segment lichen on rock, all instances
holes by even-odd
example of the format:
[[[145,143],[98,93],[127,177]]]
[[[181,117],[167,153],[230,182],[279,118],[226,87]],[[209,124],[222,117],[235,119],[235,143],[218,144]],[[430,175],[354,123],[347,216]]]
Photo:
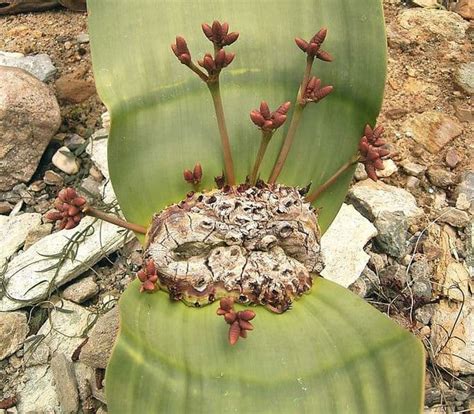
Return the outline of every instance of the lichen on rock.
[[[320,273],[324,267],[320,246],[320,231],[317,220],[317,212],[305,201],[299,189],[277,185],[273,187],[231,187],[200,194],[190,194],[187,199],[155,215],[147,236],[145,259],[152,259],[156,266],[159,286],[169,292],[172,298],[196,306],[204,305],[224,296],[232,296],[242,303],[263,305],[276,312],[282,312],[288,309],[293,301],[311,288],[313,272]]]

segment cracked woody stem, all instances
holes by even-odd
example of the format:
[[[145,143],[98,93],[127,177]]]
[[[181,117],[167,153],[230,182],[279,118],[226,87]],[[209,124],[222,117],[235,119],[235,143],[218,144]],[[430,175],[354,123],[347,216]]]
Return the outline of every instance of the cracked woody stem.
[[[383,128],[374,126],[382,98],[385,75],[385,37],[381,0],[243,1],[207,0],[185,1],[91,0],[88,5],[93,60],[98,89],[111,114],[112,126],[108,145],[110,177],[126,221],[98,211],[71,188],[61,191],[52,217],[63,228],[73,228],[83,215],[93,215],[133,230],[144,243],[144,265],[120,300],[121,328],[106,374],[107,409],[113,413],[209,413],[213,412],[356,413],[421,413],[423,397],[424,354],[420,342],[349,291],[317,275],[325,267],[319,241],[340,208],[357,162],[363,162],[372,180],[388,155],[382,138]]]

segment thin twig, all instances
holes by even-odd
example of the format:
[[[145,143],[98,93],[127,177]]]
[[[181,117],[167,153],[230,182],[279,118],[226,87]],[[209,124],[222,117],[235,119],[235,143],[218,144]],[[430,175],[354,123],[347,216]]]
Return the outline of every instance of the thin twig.
[[[89,216],[94,217],[99,219],[129,230],[142,234],[147,234],[147,229],[139,224],[130,223],[115,216],[96,209],[90,206],[87,206],[82,210],[84,214]]]

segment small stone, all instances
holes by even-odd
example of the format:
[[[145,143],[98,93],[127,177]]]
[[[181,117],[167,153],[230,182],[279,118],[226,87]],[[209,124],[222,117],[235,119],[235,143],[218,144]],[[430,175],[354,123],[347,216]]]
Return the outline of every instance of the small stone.
[[[437,307],[433,304],[427,304],[415,310],[415,319],[425,325],[428,325],[430,322],[436,308]]]
[[[401,212],[382,212],[377,218],[374,223],[378,231],[378,234],[375,241],[376,246],[382,251],[393,257],[401,258],[406,254],[407,248],[407,241],[408,223],[406,218]]]
[[[5,201],[0,201],[0,214],[7,214],[11,212],[13,207],[9,202]]]
[[[32,336],[31,339],[27,338],[25,342],[24,349],[25,356],[24,357],[26,367],[30,367],[34,366],[47,364],[49,359],[50,353],[49,346],[40,340],[35,340]]]
[[[67,147],[63,146],[57,150],[57,152],[53,155],[52,162],[56,167],[67,174],[71,175],[78,174],[80,167],[80,162]],[[65,155],[69,153],[71,155]]]
[[[59,405],[53,378],[52,371],[48,365],[30,366],[25,371],[24,378],[24,382],[20,384],[17,391],[18,401],[17,407],[20,413],[53,413],[60,412]]]
[[[407,179],[406,183],[406,187],[409,189],[414,190],[420,187],[420,181],[419,179],[415,177],[409,176]]]
[[[470,123],[474,122],[474,111],[470,106],[466,105],[459,104],[455,104],[456,117],[462,122],[470,122]]]
[[[366,267],[359,278],[355,282],[348,287],[354,293],[363,298],[369,296],[380,284],[378,277],[373,271]]]
[[[94,197],[100,198],[100,183],[91,176],[89,176],[82,180],[80,187],[87,193]]]
[[[447,171],[442,168],[437,167],[433,167],[428,170],[427,174],[430,181],[434,186],[441,188],[446,188],[454,184],[453,175]]]
[[[469,214],[464,211],[459,210],[455,208],[447,208],[441,212],[439,217],[439,221],[445,223],[452,225],[453,227],[462,228],[466,227],[469,224],[470,220]]]
[[[89,42],[90,38],[88,33],[80,33],[80,34],[76,36],[76,42],[80,44],[90,43]]]
[[[404,171],[411,176],[412,176],[420,178],[424,175],[427,168],[419,164],[412,162],[406,161],[401,163],[401,165]]]
[[[59,99],[63,101],[68,103],[77,104],[83,102],[96,93],[96,90],[93,82],[78,79],[73,75],[65,75],[60,78],[55,83],[57,92]]]
[[[385,267],[388,263],[388,259],[386,254],[381,254],[370,251],[368,252],[370,257],[369,262],[369,264],[373,270],[377,273]]]
[[[86,140],[84,138],[77,134],[71,134],[66,137],[63,142],[63,145],[67,147],[72,150],[73,150],[85,144]]]
[[[46,186],[46,185],[43,180],[38,180],[34,182],[28,187],[34,192],[39,192],[43,190]]]
[[[462,175],[461,180],[459,184],[456,188],[455,194],[458,198],[463,193],[467,199],[471,201],[471,210],[474,206],[474,171],[467,171]]]
[[[368,177],[364,164],[360,163],[358,163],[355,171],[354,176],[357,181],[362,181],[367,179]]]
[[[383,160],[384,169],[382,170],[377,170],[376,172],[378,177],[381,178],[385,178],[389,177],[398,171],[398,167],[392,159],[386,159],[388,160]]]
[[[46,223],[41,225],[40,225],[33,228],[29,231],[26,237],[24,244],[24,250],[26,250],[38,241],[50,234],[51,234],[53,226],[51,223]]]
[[[325,267],[321,274],[324,277],[346,287],[350,285],[358,279],[369,260],[369,256],[362,250],[369,240],[377,234],[377,230],[371,223],[355,210],[353,206],[343,204],[336,218],[321,240],[321,251],[325,258]]]
[[[93,180],[95,180],[100,183],[103,181],[104,177],[98,168],[93,165],[90,169],[89,171],[89,175],[95,179]]]
[[[474,19],[474,1],[472,0],[459,0],[456,4],[455,8],[454,10],[460,15],[464,18],[470,20]]]
[[[457,119],[444,114],[440,112],[426,112],[414,115],[412,118],[407,120],[404,124],[404,129],[412,133],[414,140],[425,147],[430,152],[434,154],[438,153],[445,145],[455,138],[462,134],[463,130],[462,126]]]
[[[7,191],[20,182],[26,182],[30,180],[36,170],[44,151],[60,125],[61,119],[59,107],[56,99],[48,87],[28,73],[20,69],[0,66],[0,191]]]
[[[79,409],[79,397],[76,380],[71,362],[66,357],[63,353],[59,353],[53,357],[51,361],[51,367],[58,397],[61,408],[61,412],[66,413],[77,413]]]
[[[43,179],[44,181],[47,185],[58,186],[63,186],[64,182],[64,181],[63,177],[59,174],[51,170],[47,170],[44,175]]]
[[[105,369],[109,360],[115,340],[118,334],[119,324],[119,316],[118,307],[114,307],[113,309],[103,315],[100,316],[91,331],[87,342],[83,347],[80,354],[80,361],[94,368],[101,368]]]
[[[446,269],[446,273],[443,285],[443,293],[451,299],[459,302],[463,302],[470,297],[469,290],[470,275],[466,268],[460,263],[452,262],[448,264]]]
[[[438,8],[439,4],[437,0],[414,0],[413,3],[421,7],[430,8]]]
[[[22,345],[28,333],[27,316],[22,312],[6,312],[4,313],[0,313],[0,360],[2,360],[16,352]]]
[[[455,73],[455,81],[459,88],[465,93],[470,95],[474,94],[474,62],[465,63],[460,65],[457,69]]]
[[[71,301],[79,304],[84,302],[93,297],[99,292],[99,287],[95,282],[92,276],[88,276],[73,284],[69,286],[64,290],[63,295],[64,298]]]
[[[408,279],[406,268],[398,264],[394,264],[387,267],[383,269],[379,272],[379,277],[382,284],[385,285],[395,286],[400,289],[404,288],[406,286]]]
[[[101,116],[102,123],[102,127],[108,132],[106,133],[110,132],[110,128],[111,120],[110,115],[108,111],[105,111]]]
[[[22,69],[34,76],[38,79],[43,82],[50,80],[54,76],[57,71],[48,55],[44,54],[39,54],[30,56],[26,56],[20,53],[12,53],[0,51],[0,66],[14,67]]]
[[[458,154],[456,150],[452,149],[451,149],[447,151],[445,160],[447,165],[451,168],[455,168],[458,164],[460,161],[459,155]]]
[[[411,286],[411,290],[413,295],[416,299],[420,299],[424,301],[424,302],[428,302],[431,300],[432,292],[432,288],[431,284],[429,280],[418,280],[420,281],[415,281]]]
[[[465,211],[470,209],[472,200],[469,200],[466,195],[465,193],[460,193],[456,201],[456,208],[460,210],[464,210]]]

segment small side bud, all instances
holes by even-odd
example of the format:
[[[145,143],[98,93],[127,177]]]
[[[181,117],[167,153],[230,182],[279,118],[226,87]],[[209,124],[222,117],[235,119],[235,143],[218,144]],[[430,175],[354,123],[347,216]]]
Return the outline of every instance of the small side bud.
[[[364,130],[364,135],[360,140],[359,145],[360,161],[363,163],[368,176],[370,178],[374,181],[378,180],[376,172],[378,170],[383,170],[385,167],[382,160],[389,156],[390,152],[382,146],[386,143],[380,138],[385,129],[381,126],[374,128],[367,124]]]

